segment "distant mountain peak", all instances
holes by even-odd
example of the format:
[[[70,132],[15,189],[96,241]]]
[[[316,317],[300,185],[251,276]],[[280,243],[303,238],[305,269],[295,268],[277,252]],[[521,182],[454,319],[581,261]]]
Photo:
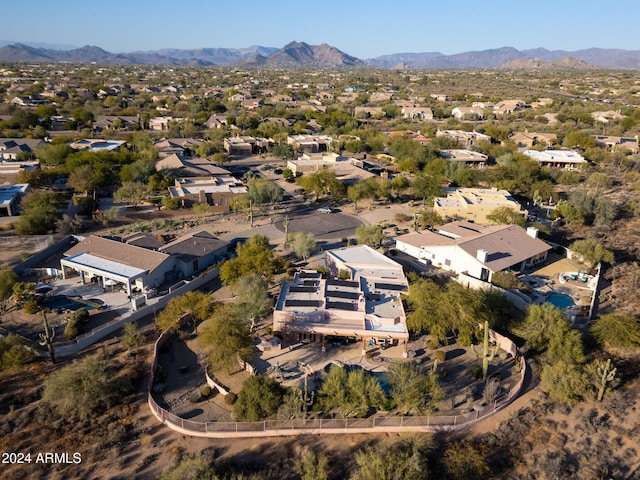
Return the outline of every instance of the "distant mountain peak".
[[[464,52],[447,56],[439,52],[401,53],[380,56],[363,61],[325,43],[314,45],[294,40],[281,48],[254,46],[243,48],[223,48],[163,49],[155,51],[138,51],[114,54],[96,46],[86,45],[79,48],[62,49],[44,48],[33,44],[0,42],[0,62],[49,62],[156,65],[191,65],[204,66],[219,65],[258,66],[281,68],[359,68],[367,65],[385,68],[459,69],[488,69],[492,68],[529,69],[578,69],[607,68],[640,69],[640,51],[632,50],[593,48],[575,51],[553,50],[538,48],[519,51],[513,47],[506,46],[488,50]]]
[[[498,67],[501,70],[577,70],[593,70],[599,68],[582,60],[577,59],[568,55],[566,56],[554,61],[546,62],[538,58],[513,60]]]

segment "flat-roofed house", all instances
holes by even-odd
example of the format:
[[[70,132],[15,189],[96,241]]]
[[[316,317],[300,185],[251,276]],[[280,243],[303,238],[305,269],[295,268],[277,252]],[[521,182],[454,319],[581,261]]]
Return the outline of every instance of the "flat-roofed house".
[[[541,166],[571,169],[576,169],[581,165],[585,165],[589,162],[577,152],[570,150],[547,150],[543,151],[531,150],[526,150],[522,152],[536,161]]]
[[[483,168],[486,164],[488,160],[488,156],[479,152],[463,149],[445,149],[440,152],[446,160],[449,161],[459,163],[463,163],[468,166],[472,167]]]
[[[596,145],[600,147],[608,148],[612,150],[627,150],[633,153],[638,153],[639,149],[639,141],[638,136],[632,137],[624,137],[601,135],[595,135]]]
[[[170,197],[181,199],[183,206],[190,206],[196,203],[206,203],[210,205],[212,213],[228,213],[231,209],[231,199],[236,196],[247,193],[247,187],[230,174],[228,175],[213,175],[207,176],[185,177],[175,179],[174,186],[168,188]]]
[[[307,340],[324,342],[331,337],[341,337],[363,342],[363,351],[372,344],[386,345],[402,343],[405,348],[409,337],[406,322],[406,317],[400,296],[408,291],[408,284],[401,265],[367,246],[362,245],[327,251],[325,261],[331,275],[330,279],[323,279],[319,273],[303,271],[295,273],[293,281],[283,282],[274,311],[273,329],[282,333],[291,341]]]
[[[30,184],[16,184],[6,183],[4,184],[0,184],[0,216],[17,216],[19,213],[19,204],[22,197],[30,191]]]
[[[515,212],[524,217],[527,213],[517,201],[513,198],[509,192],[505,190],[492,189],[460,188],[456,187],[444,189],[445,197],[438,197],[434,199],[434,211],[444,218],[451,217],[449,218],[461,217],[470,222],[485,224],[489,224],[494,223],[487,218],[496,208],[502,207],[506,207],[511,209]]]
[[[490,136],[473,131],[472,132],[460,130],[436,130],[436,137],[445,137],[454,140],[458,141],[462,147],[467,149],[474,145],[477,141],[492,141]]]
[[[489,283],[494,273],[507,270],[519,272],[546,260],[548,252],[552,247],[538,238],[538,230],[532,227],[525,229],[515,225],[482,225],[463,221],[444,224],[435,231],[425,230],[396,237],[396,249],[413,257],[425,264],[433,265],[456,274],[463,274]]]

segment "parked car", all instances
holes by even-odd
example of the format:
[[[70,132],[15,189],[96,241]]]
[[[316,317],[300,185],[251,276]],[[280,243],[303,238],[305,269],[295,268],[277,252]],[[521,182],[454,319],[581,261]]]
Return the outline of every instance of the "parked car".
[[[331,208],[326,207],[322,207],[317,209],[317,211],[320,213],[326,213],[324,214],[332,213],[332,212]]]

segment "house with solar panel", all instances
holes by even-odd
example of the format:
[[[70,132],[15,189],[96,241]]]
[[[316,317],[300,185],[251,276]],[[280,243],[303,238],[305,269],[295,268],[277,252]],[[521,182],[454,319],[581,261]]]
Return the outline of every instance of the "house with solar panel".
[[[363,351],[375,345],[380,346],[403,345],[407,354],[406,346],[409,337],[406,322],[406,317],[400,296],[408,291],[408,283],[401,265],[367,246],[360,245],[326,251],[325,263],[330,273],[330,278],[324,279],[317,271],[301,271],[296,273],[292,281],[283,282],[277,302],[274,309],[273,330],[281,332],[288,341],[326,342],[336,338],[362,342]]]

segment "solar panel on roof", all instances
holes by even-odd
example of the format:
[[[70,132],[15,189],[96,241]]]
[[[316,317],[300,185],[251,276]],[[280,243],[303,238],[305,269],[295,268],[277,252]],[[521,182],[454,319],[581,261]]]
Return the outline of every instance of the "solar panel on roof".
[[[292,299],[288,300],[285,300],[285,307],[317,307],[321,306],[322,302],[317,300],[301,300]]]
[[[326,304],[326,308],[329,309],[333,309],[349,311],[357,311],[358,306],[356,303],[346,302],[327,302]]]
[[[299,273],[298,274],[299,278],[319,278],[322,276],[318,273],[312,272],[301,272]]]
[[[327,291],[326,293],[327,297],[343,298],[346,299],[357,300],[361,294],[358,292],[336,291]]]
[[[296,293],[314,293],[318,290],[317,289],[316,287],[310,287],[306,286],[298,287],[293,286],[289,288],[289,292]]]
[[[353,287],[355,288],[359,287],[359,283],[355,281],[340,280],[334,279],[330,279],[326,281],[328,285],[332,285],[348,287]]]
[[[406,286],[402,284],[380,283],[375,283],[375,287],[376,289],[389,290],[394,290],[401,291],[406,289]]]
[[[303,283],[304,286],[315,286],[316,284],[316,280],[304,280]]]

